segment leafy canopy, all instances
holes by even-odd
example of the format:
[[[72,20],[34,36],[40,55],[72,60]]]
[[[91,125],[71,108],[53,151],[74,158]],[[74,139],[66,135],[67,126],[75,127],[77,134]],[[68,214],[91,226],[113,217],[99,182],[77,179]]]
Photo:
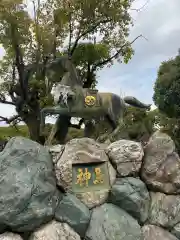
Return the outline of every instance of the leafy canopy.
[[[133,51],[127,39],[129,32],[129,28],[132,23],[129,11],[132,1],[127,0],[101,1],[94,0],[90,1],[74,0],[68,0],[30,1],[31,11],[28,10],[28,6],[21,0],[3,0],[0,4],[0,43],[5,48],[6,53],[3,59],[0,63],[1,70],[0,77],[6,82],[6,86],[11,84],[12,78],[13,64],[18,53],[16,47],[19,46],[19,58],[27,65],[34,62],[38,63],[43,62],[46,56],[57,56],[67,52],[71,55],[76,55],[72,58],[80,68],[84,77],[87,75],[88,63],[94,72],[106,64],[112,63],[113,59],[120,59],[121,56],[125,63],[131,58]],[[41,75],[36,74],[33,82],[34,88],[43,89],[43,92],[50,92],[53,84],[50,84],[48,91],[45,91],[44,80]],[[54,81],[59,81],[58,76]],[[54,78],[50,81],[53,83]],[[42,93],[43,99],[45,97]],[[16,80],[18,81],[18,75]]]
[[[173,59],[163,62],[162,63],[159,68],[157,79],[155,83],[154,91],[154,95],[153,98],[155,103],[161,111],[168,115],[169,117],[173,118],[179,118],[180,114],[180,54]]]

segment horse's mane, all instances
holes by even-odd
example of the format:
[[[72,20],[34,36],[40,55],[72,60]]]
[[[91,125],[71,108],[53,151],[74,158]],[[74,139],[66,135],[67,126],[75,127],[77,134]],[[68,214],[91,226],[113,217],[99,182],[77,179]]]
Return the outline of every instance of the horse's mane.
[[[55,104],[58,104],[59,98],[61,94],[62,98],[62,99],[67,106],[68,96],[69,92],[71,92],[71,90],[70,86],[64,85],[63,85],[60,83],[54,87],[52,93],[54,100]]]
[[[67,85],[72,86],[77,85],[82,86],[83,84],[83,83],[79,74],[78,70],[77,70],[75,65],[73,64],[72,60],[67,57],[68,56],[63,56],[62,59],[62,64],[66,71],[65,75],[63,77],[62,81],[64,85]]]

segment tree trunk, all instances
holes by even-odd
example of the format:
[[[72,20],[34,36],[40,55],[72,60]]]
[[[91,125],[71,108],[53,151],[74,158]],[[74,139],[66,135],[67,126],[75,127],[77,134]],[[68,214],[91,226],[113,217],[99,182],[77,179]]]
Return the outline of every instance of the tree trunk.
[[[23,121],[25,122],[27,126],[29,131],[30,139],[37,142],[41,144],[44,144],[45,140],[45,137],[41,136],[40,135],[40,120],[35,116],[29,116]]]
[[[24,104],[24,102],[22,102],[19,106],[17,102],[16,110],[19,115],[23,121],[24,121],[28,128],[29,132],[30,139],[39,143],[44,144],[45,140],[45,137],[40,136],[40,109],[39,102],[36,96],[32,95],[32,93],[30,94],[33,96],[29,96],[28,106],[23,106],[28,104]]]
[[[25,120],[25,122],[28,128],[30,137],[33,141],[35,141],[39,142],[40,128],[40,121],[35,118],[37,117],[32,117],[33,116],[29,117],[29,118]]]

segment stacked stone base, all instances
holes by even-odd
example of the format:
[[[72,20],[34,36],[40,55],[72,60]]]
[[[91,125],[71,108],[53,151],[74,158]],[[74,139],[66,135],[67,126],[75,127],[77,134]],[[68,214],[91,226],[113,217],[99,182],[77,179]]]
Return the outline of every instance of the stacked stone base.
[[[0,154],[0,240],[36,240],[40,239],[47,240],[78,240],[82,239],[87,240],[157,240],[161,239],[166,240],[175,240],[180,239],[180,162],[179,157],[175,151],[175,147],[173,141],[165,134],[158,132],[153,135],[144,150],[140,143],[124,140],[120,140],[105,147],[88,138],[74,139],[64,146],[57,145],[50,148],[45,148],[30,140],[20,137],[12,138],[7,144],[5,148]],[[76,162],[80,158],[85,161],[84,156],[87,154],[97,158],[101,161],[107,161],[110,178],[110,189],[93,192],[82,193],[76,194],[72,192],[72,164]]]

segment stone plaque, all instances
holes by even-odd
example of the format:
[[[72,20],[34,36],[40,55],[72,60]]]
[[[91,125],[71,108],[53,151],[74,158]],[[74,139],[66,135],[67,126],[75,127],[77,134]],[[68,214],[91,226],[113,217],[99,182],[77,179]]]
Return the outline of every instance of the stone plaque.
[[[110,187],[110,183],[108,167],[108,162],[92,162],[90,163],[80,163],[72,164],[72,191],[75,193],[79,193],[97,191],[107,189],[111,188]]]

